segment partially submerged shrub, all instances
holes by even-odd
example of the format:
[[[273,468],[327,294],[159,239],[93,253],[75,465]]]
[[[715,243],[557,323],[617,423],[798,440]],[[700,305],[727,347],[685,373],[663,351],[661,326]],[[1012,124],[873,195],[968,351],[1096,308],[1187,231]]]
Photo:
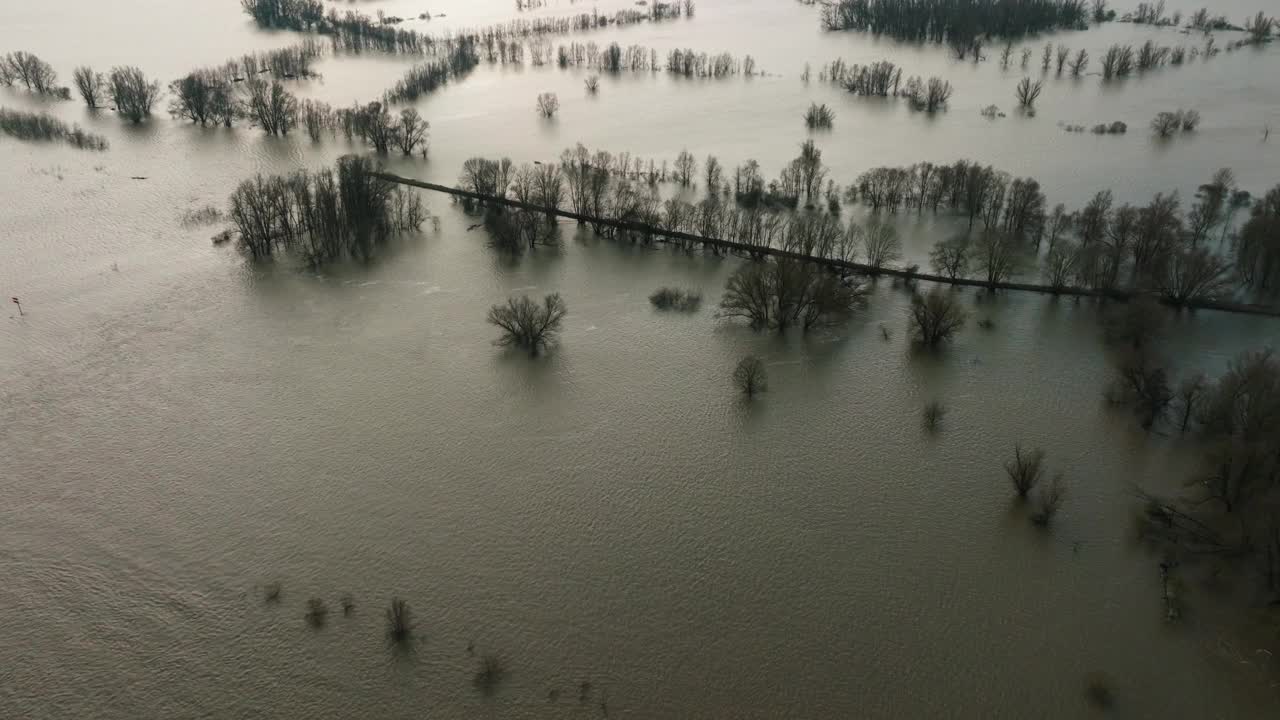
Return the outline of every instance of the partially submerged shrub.
[[[740,391],[749,397],[753,397],[757,393],[767,390],[767,373],[763,361],[755,356],[746,356],[739,361],[733,373],[733,381]]]
[[[1019,498],[1025,500],[1030,492],[1040,481],[1044,472],[1044,452],[1040,448],[1027,453],[1019,444],[1015,446],[1015,458],[1005,463],[1006,472]]]
[[[812,102],[805,114],[804,118],[806,126],[810,129],[829,129],[833,126],[834,112],[825,103],[820,105]]]
[[[947,408],[940,401],[934,400],[925,405],[922,418],[925,429],[931,432],[936,432],[939,428],[943,419],[947,412]]]
[[[319,598],[312,598],[307,601],[307,607],[306,620],[314,627],[319,627],[324,624],[328,613],[328,609],[324,601]]]
[[[68,126],[60,120],[46,113],[31,113],[0,108],[0,133],[25,141],[61,141],[79,149],[102,151],[107,149],[108,141],[101,136],[86,132],[77,125]]]
[[[502,678],[505,673],[505,667],[500,657],[494,654],[485,654],[479,659],[477,669],[474,678],[474,685],[486,694],[491,693]]]
[[[684,312],[691,312],[698,309],[702,301],[702,294],[695,290],[691,290],[663,287],[651,294],[648,299],[654,307],[661,310],[674,310]]]
[[[396,642],[404,642],[410,637],[413,627],[411,611],[406,601],[398,598],[393,598],[386,612],[387,628],[389,637]]]
[[[1046,527],[1050,525],[1060,506],[1065,494],[1065,487],[1061,474],[1055,476],[1048,484],[1040,487],[1033,500],[1033,508],[1030,520],[1037,526]]]
[[[951,339],[966,322],[967,314],[953,293],[945,291],[940,288],[935,288],[927,294],[922,295],[917,292],[912,298],[909,319],[910,328],[917,341],[928,347],[937,347]]]

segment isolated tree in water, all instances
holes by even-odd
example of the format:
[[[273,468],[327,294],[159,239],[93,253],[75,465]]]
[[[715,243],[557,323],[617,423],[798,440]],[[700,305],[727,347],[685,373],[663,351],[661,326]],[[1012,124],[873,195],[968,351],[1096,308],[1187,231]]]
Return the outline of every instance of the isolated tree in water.
[[[503,333],[496,344],[515,346],[527,350],[533,357],[554,342],[562,328],[563,320],[567,312],[567,307],[559,293],[546,295],[541,305],[526,296],[509,298],[505,305],[495,305],[489,310],[487,321],[501,329]]]

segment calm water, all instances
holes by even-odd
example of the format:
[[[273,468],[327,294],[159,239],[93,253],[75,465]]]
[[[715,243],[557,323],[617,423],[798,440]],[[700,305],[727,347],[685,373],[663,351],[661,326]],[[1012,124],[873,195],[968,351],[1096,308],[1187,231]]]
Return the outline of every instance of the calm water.
[[[1129,542],[1130,484],[1169,490],[1181,483],[1192,457],[1105,408],[1099,394],[1109,366],[1093,306],[1016,294],[973,304],[997,329],[969,327],[941,360],[913,356],[905,340],[906,291],[881,282],[868,310],[838,334],[777,338],[715,321],[711,309],[736,261],[616,246],[566,225],[564,247],[513,263],[495,258],[467,217],[438,196],[425,197],[440,223],[371,264],[304,274],[284,264],[256,269],[208,240],[216,227],[182,227],[183,211],[223,201],[244,176],[326,164],[350,148],[340,141],[271,140],[252,130],[198,130],[160,116],[139,129],[62,102],[49,110],[109,136],[105,155],[0,140],[0,296],[20,295],[29,314],[0,320],[0,718],[601,717],[697,717],[1084,717],[1087,674],[1111,677],[1122,717],[1274,718],[1278,705],[1258,653],[1202,599],[1177,628],[1162,624],[1156,559]],[[683,83],[645,74],[605,78],[599,98],[584,97],[580,71],[486,68],[417,105],[433,125],[430,161],[393,161],[395,171],[448,182],[471,154],[545,160],[573,142],[671,159],[683,146],[733,164],[754,156],[772,176],[806,136],[799,115],[813,99],[836,107],[836,130],[816,137],[837,182],[873,165],[970,157],[1040,179],[1053,202],[1079,203],[1103,186],[1134,202],[1166,189],[1187,193],[1225,164],[1255,193],[1275,184],[1280,151],[1261,129],[1280,126],[1280,47],[1235,52],[1102,89],[1097,78],[1049,80],[1036,118],[981,119],[978,107],[1010,104],[1020,70],[952,62],[942,51],[819,31],[814,9],[793,2],[701,0],[695,20],[571,37],[755,55],[769,77]],[[254,30],[233,1],[74,3],[0,6],[0,49],[29,49],[51,60],[65,81],[74,65],[135,63],[166,81],[194,67],[297,39]],[[890,56],[913,74],[946,76],[957,87],[950,112],[933,119],[798,79],[837,55],[858,63]],[[560,349],[536,362],[494,348],[483,310],[515,291],[564,293],[572,310]],[[1276,321],[1201,313],[1177,318],[1166,351],[1184,366],[1219,370],[1234,353],[1280,340]],[[1010,499],[1000,465],[1016,441],[1043,446],[1071,489],[1053,533],[1036,533]],[[340,104],[375,97],[407,68],[409,59],[329,58],[302,94]],[[360,3],[395,14],[448,13],[412,27],[436,32],[511,18],[511,3]],[[1114,25],[1053,38],[1098,55],[1111,42],[1192,42],[1174,32]],[[740,403],[726,379],[736,358],[751,351],[767,359],[772,385],[757,403]],[[1157,110],[1193,106],[1206,117],[1199,133],[1156,146],[1141,128]],[[644,298],[663,283],[702,288],[709,306],[693,316],[655,315]],[[419,639],[408,653],[387,648],[381,610],[393,594],[412,603]],[[472,688],[469,646],[505,657],[508,676],[489,699]],[[315,632],[302,619],[306,598],[355,595],[358,609]],[[1055,124],[1120,120],[1134,128],[1123,138],[1067,134]],[[906,219],[910,257],[921,258],[945,222]],[[952,408],[938,438],[919,431],[919,409],[934,397]],[[531,109],[537,92],[558,91],[562,115],[546,124]],[[13,90],[0,90],[0,105],[31,108],[43,104]],[[1261,5],[1249,0],[1220,7],[1237,20]],[[282,603],[264,604],[261,586],[281,582]],[[591,7],[560,2],[536,12],[552,16]]]

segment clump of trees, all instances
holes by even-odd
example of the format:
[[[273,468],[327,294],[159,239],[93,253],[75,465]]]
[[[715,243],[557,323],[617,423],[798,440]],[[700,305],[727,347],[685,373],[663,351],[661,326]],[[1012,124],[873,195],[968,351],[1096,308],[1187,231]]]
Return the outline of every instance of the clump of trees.
[[[736,365],[732,376],[734,384],[740,391],[749,398],[768,389],[767,371],[764,362],[756,356],[749,355],[742,358]]]
[[[1265,602],[1280,602],[1280,463],[1275,449],[1280,446],[1280,361],[1271,350],[1248,352],[1236,358],[1220,378],[1204,386],[1189,421],[1202,458],[1191,480],[1194,491],[1186,497],[1167,499],[1139,493],[1144,502],[1141,514],[1143,535],[1177,559],[1189,561],[1206,557],[1227,558],[1231,568],[1256,581]]]
[[[787,258],[773,258],[763,261],[744,265],[729,278],[720,306],[718,317],[746,319],[754,329],[772,329],[781,332],[798,325],[803,331],[836,325],[845,321],[866,301],[866,290],[862,284],[849,278],[842,278],[811,262]]]
[[[829,129],[833,126],[834,116],[834,112],[825,103],[820,105],[816,103],[811,103],[805,114],[804,118],[806,126],[810,129]]]
[[[956,294],[936,287],[927,294],[917,293],[913,295],[909,311],[909,329],[916,341],[927,348],[937,348],[952,338],[966,323],[968,314],[960,304]]]
[[[559,241],[557,225],[532,212],[525,210],[514,210],[500,206],[485,208],[483,224],[491,239],[491,244],[499,250],[514,255],[519,255],[526,250],[533,251],[538,245],[551,246],[556,245]]]
[[[1199,125],[1201,118],[1198,112],[1194,110],[1180,110],[1159,112],[1150,124],[1152,131],[1161,138],[1167,138],[1179,132],[1193,132]]]
[[[344,257],[367,260],[396,233],[418,230],[426,217],[420,198],[414,193],[377,176],[378,169],[370,159],[346,155],[338,161],[336,172],[328,169],[312,173],[300,171],[286,176],[257,177],[242,183],[230,198],[228,215],[239,238],[239,245],[254,259],[268,258],[279,252],[294,253],[315,267]]]
[[[70,89],[57,86],[57,75],[51,64],[31,53],[23,51],[16,51],[0,56],[0,84],[8,86],[20,81],[29,92],[65,99],[70,98]]]
[[[916,75],[905,80],[903,70],[891,61],[885,60],[866,65],[850,64],[841,59],[837,59],[821,68],[819,79],[842,87],[852,94],[876,97],[903,97],[909,101],[913,109],[935,112],[945,106],[954,90],[948,81],[932,76],[927,82]]]
[[[131,66],[113,68],[108,77],[107,90],[118,114],[134,123],[138,123],[150,116],[153,105],[160,95],[160,85],[158,81],[149,80],[139,68]]]
[[[46,113],[34,113],[0,108],[0,132],[16,139],[27,141],[61,141],[79,149],[102,151],[108,148],[108,141],[101,136],[86,132],[77,125],[70,126],[58,119]]]
[[[650,303],[659,310],[673,310],[683,312],[694,312],[700,307],[702,300],[702,293],[696,290],[664,287],[658,289],[649,296]]]
[[[1088,17],[1084,0],[1028,0],[1012,3],[1001,0],[925,0],[908,4],[895,0],[838,0],[824,5],[821,24],[828,30],[860,30],[912,41],[959,44],[979,42],[982,37],[1016,37],[1056,29],[1085,27]]]
[[[548,294],[540,304],[526,296],[508,298],[506,305],[492,305],[487,316],[487,322],[498,327],[503,334],[496,343],[505,346],[514,346],[528,351],[531,356],[536,356],[555,342],[562,328],[564,318],[567,314],[567,306],[559,294]]]

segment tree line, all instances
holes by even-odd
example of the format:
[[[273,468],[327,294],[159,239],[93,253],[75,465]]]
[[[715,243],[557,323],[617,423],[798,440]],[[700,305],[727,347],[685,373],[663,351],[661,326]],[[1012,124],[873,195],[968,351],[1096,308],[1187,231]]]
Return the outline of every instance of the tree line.
[[[939,43],[950,42],[970,43],[982,37],[1016,37],[1055,29],[1082,28],[1087,25],[1088,15],[1084,0],[838,0],[824,6],[821,18],[822,26],[828,30],[857,30],[887,35],[902,40]]]
[[[240,247],[254,260],[270,258],[279,253],[292,254],[315,266],[343,258],[367,260],[396,233],[418,230],[427,215],[416,193],[374,176],[377,168],[371,159],[345,155],[337,163],[336,170],[326,169],[315,172],[298,171],[286,176],[259,176],[243,182],[230,196],[228,214]]]
[[[0,107],[0,132],[17,139],[27,141],[60,141],[79,149],[102,151],[108,149],[108,142],[102,136],[84,131],[79,125],[70,126],[49,114],[18,111]]]
[[[321,0],[242,0],[243,10],[261,27],[316,33],[330,37],[335,46],[351,51],[375,50],[392,53],[427,53],[462,42],[474,44],[483,58],[495,63],[501,53],[508,53],[507,47],[524,39],[647,22],[658,22],[693,16],[695,9],[692,0],[678,3],[656,2],[646,10],[631,9],[621,10],[611,15],[595,10],[568,16],[518,19],[482,28],[461,29],[448,36],[436,36],[404,29],[352,10],[340,13],[333,7],[326,13]]]

